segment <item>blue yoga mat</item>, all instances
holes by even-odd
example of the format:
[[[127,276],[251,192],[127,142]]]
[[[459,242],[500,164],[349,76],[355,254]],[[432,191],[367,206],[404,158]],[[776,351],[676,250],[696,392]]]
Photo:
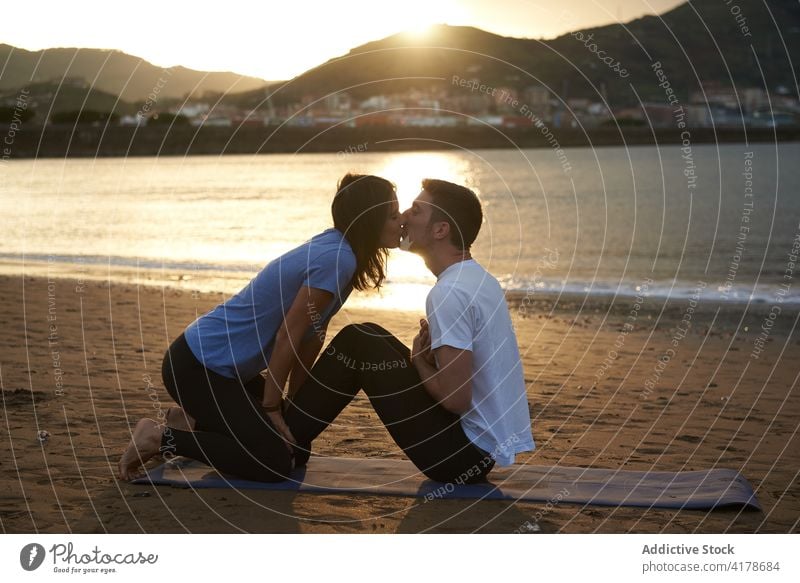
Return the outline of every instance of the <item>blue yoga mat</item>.
[[[728,469],[678,472],[617,470],[553,466],[519,465],[492,470],[489,483],[472,485],[451,483],[445,484],[427,479],[411,462],[405,460],[328,457],[313,456],[306,467],[295,470],[287,481],[275,483],[261,483],[223,476],[208,466],[186,458],[176,458],[148,472],[147,476],[134,480],[135,484],[169,485],[186,488],[228,488],[309,492],[383,494],[422,497],[428,499],[476,499],[542,502],[565,502],[613,506],[707,509],[726,507],[747,507],[757,510],[761,508],[749,483],[739,472]]]

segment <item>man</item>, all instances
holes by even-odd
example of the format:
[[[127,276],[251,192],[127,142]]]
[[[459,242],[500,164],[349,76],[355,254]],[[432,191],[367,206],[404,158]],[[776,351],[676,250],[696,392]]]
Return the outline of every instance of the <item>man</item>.
[[[303,464],[308,457],[311,442],[363,388],[389,433],[413,463],[429,478],[444,482],[469,483],[483,481],[494,465],[512,465],[516,453],[534,449],[520,356],[503,291],[496,280],[471,257],[470,251],[483,219],[479,200],[471,190],[445,181],[428,179],[422,182],[423,189],[404,217],[404,247],[420,255],[437,280],[426,301],[427,320],[422,320],[411,351],[387,331],[375,324],[348,325],[338,334],[317,361],[308,379],[285,410],[285,419],[296,441],[296,461]]]

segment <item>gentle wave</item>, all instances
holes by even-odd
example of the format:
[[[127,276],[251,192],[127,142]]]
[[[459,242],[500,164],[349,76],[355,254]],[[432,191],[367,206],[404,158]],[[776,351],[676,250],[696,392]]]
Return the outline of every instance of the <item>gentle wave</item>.
[[[0,253],[0,261],[8,261],[16,263],[23,263],[30,262],[36,264],[59,264],[65,266],[73,265],[79,267],[83,265],[93,266],[132,267],[143,269],[155,269],[179,272],[184,272],[188,275],[197,272],[211,272],[216,273],[233,272],[237,273],[259,271],[264,265],[250,264],[216,264],[197,262],[179,262],[149,258],[87,255],[26,254]]]
[[[677,281],[662,281],[650,283],[645,291],[639,284],[624,282],[620,283],[599,281],[589,282],[570,282],[539,280],[528,285],[503,286],[506,291],[516,297],[527,297],[534,299],[538,296],[551,297],[561,295],[573,297],[582,296],[609,298],[613,297],[628,298],[644,297],[671,300],[694,300],[704,303],[729,303],[733,304],[754,303],[767,303],[800,304],[800,294],[787,293],[779,296],[779,288],[777,284],[742,285],[728,289],[708,281],[704,287],[695,282]]]
[[[26,273],[41,274],[53,271],[61,276],[78,275],[91,268],[98,274],[98,267],[108,267],[101,278],[128,284],[134,280],[144,285],[177,285],[201,290],[231,293],[236,291],[264,265],[237,263],[226,264],[194,262],[180,262],[129,257],[114,257],[93,255],[81,256],[0,253],[0,260],[6,263],[6,272],[20,272],[24,266]],[[788,292],[781,296],[779,284],[771,282],[747,285],[743,283],[728,288],[713,282],[671,280],[653,281],[645,285],[646,275],[638,282],[587,281],[513,278],[500,276],[500,284],[510,297],[519,300],[526,297],[531,300],[557,297],[624,298],[648,297],[669,300],[694,300],[704,303],[728,303],[735,304],[752,303],[765,304],[776,303],[800,305],[800,294]],[[420,274],[420,278],[388,278],[386,284],[397,293],[405,287],[419,287],[426,274]]]

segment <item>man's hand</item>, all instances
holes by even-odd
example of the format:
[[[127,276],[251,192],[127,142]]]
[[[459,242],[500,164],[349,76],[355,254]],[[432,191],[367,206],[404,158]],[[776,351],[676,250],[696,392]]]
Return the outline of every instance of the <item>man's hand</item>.
[[[471,384],[473,363],[471,351],[459,349],[446,345],[438,347],[434,352],[431,348],[431,339],[427,321],[423,319],[420,322],[420,329],[413,342],[412,351],[412,361],[428,393],[447,410],[459,415],[466,413],[471,408],[472,392]]]
[[[418,358],[422,359],[429,365],[435,368],[436,366],[436,362],[432,351],[431,350],[431,341],[428,322],[424,319],[420,319],[420,328],[418,333],[413,340],[412,349],[412,361]]]

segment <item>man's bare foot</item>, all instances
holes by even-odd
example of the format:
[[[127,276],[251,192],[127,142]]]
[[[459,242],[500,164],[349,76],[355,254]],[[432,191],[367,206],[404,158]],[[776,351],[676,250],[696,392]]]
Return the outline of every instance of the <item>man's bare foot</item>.
[[[137,424],[134,430],[131,441],[119,462],[119,478],[125,480],[131,480],[139,476],[141,466],[159,453],[163,426],[152,419],[141,419]]]
[[[180,407],[170,407],[167,412],[166,421],[168,427],[183,431],[193,431],[195,426],[195,420]]]

